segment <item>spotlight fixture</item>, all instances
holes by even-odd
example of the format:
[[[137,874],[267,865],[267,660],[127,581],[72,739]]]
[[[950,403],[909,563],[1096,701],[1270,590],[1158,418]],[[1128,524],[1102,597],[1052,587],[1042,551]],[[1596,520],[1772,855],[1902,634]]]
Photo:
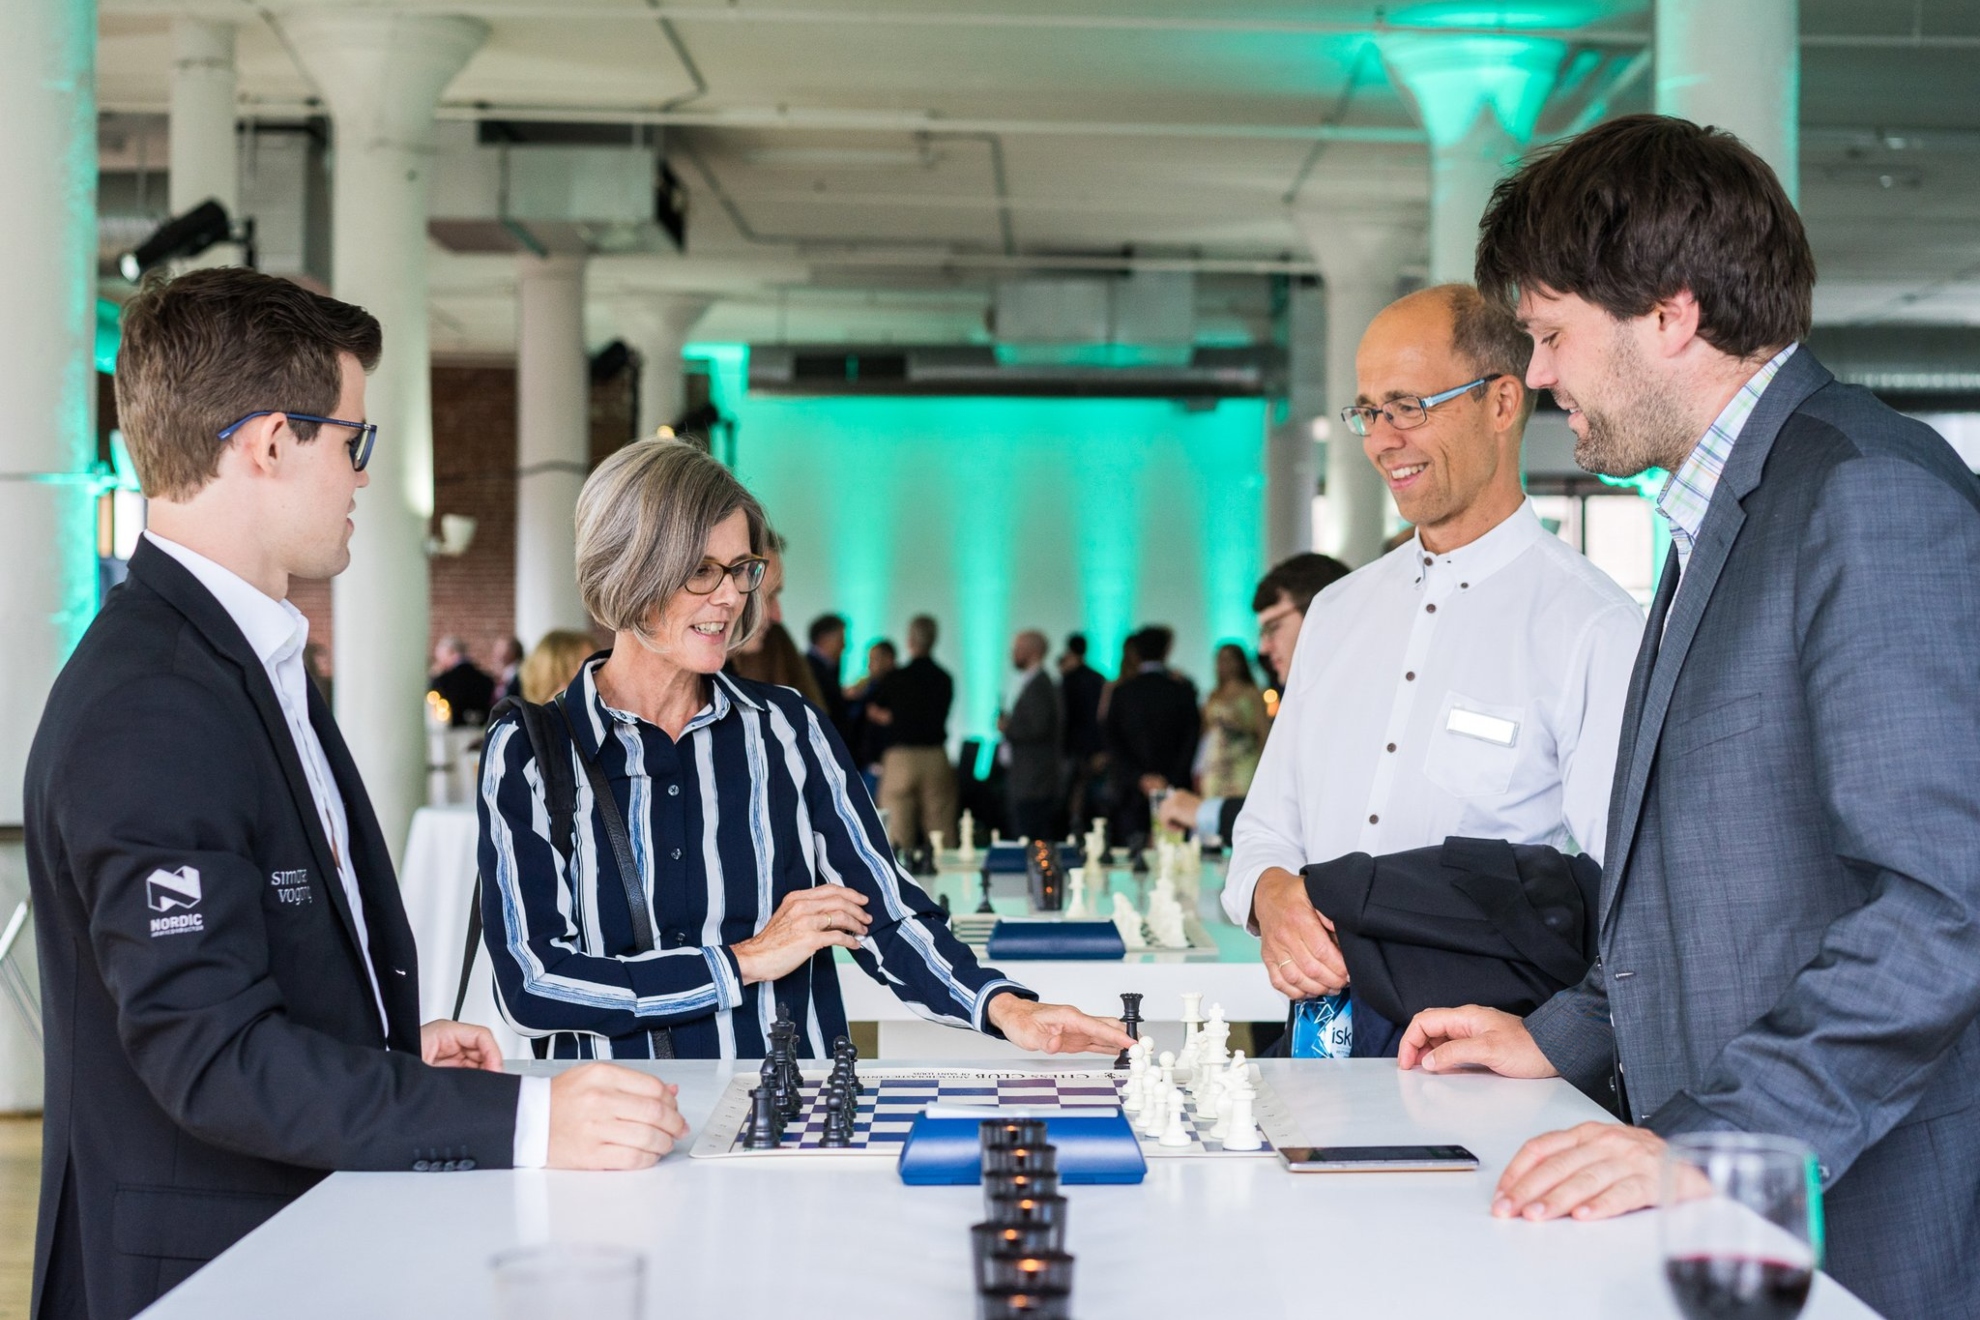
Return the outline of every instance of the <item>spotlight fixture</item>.
[[[240,243],[244,249],[244,265],[254,266],[254,228],[252,219],[244,219],[237,229],[220,201],[209,199],[190,210],[163,223],[142,243],[119,257],[119,270],[126,280],[135,283],[149,270],[172,260],[195,257],[217,244],[230,241]]]

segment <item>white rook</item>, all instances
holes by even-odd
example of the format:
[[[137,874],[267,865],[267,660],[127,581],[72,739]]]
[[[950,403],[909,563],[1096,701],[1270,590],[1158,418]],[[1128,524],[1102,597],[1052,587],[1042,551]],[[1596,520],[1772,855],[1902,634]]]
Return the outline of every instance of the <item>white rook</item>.
[[[1731,131],[1756,151],[1775,171],[1791,200],[1798,197],[1799,44],[1797,0],[1659,0],[1654,9],[1655,111]]]
[[[236,131],[235,29],[231,23],[180,17],[172,22],[174,55],[169,104],[169,167],[168,206],[173,215],[182,214],[210,199],[218,201],[236,223],[240,217],[239,154]],[[234,244],[220,244],[183,264],[190,266],[230,264],[239,258]]]
[[[1323,276],[1326,299],[1326,394],[1330,419],[1356,400],[1355,356],[1361,336],[1377,314],[1395,298],[1403,260],[1420,249],[1422,231],[1399,214],[1304,212],[1297,218]],[[1366,457],[1359,439],[1336,420],[1331,428],[1325,465],[1327,504],[1331,525],[1329,540],[1315,547],[1356,568],[1380,556],[1389,498],[1381,477]]]
[[[403,848],[412,812],[424,799],[425,742],[422,713],[428,646],[428,579],[424,548],[433,503],[426,212],[435,109],[439,96],[485,38],[487,26],[477,20],[384,12],[310,11],[283,18],[284,34],[332,110],[335,152],[332,281],[336,296],[368,308],[384,326],[384,356],[368,387],[368,414],[380,427],[368,488],[359,495],[351,565],[334,583],[336,712],[395,857]]]
[[[518,445],[515,633],[529,647],[551,629],[587,630],[588,618],[575,589],[575,503],[588,469],[588,367],[583,335],[584,261],[580,256],[518,257],[519,316],[517,350]]]

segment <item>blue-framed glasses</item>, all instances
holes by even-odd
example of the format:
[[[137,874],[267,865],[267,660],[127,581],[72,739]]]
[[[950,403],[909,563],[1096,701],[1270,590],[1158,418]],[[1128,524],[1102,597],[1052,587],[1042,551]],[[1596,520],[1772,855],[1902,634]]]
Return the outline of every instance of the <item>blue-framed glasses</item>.
[[[1386,418],[1391,426],[1397,429],[1411,429],[1425,424],[1429,410],[1503,377],[1507,373],[1494,373],[1427,397],[1404,394],[1376,406],[1362,405],[1344,408],[1340,415],[1350,431],[1361,438],[1369,435],[1378,416]]]
[[[223,440],[229,439],[241,426],[258,417],[280,414],[291,420],[345,428],[355,432],[354,437],[346,445],[354,471],[362,472],[367,465],[374,449],[378,428],[377,423],[357,422],[281,410],[260,410],[248,414],[236,420],[216,434]]]

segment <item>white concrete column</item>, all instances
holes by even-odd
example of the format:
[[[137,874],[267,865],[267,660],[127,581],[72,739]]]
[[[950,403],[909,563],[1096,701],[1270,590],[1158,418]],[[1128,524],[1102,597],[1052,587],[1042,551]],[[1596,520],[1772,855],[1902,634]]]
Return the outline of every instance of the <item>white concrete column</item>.
[[[384,326],[384,357],[368,384],[367,416],[381,425],[367,489],[359,494],[351,565],[334,583],[336,713],[395,856],[403,847],[412,811],[424,800],[423,694],[427,681],[428,577],[424,546],[433,506],[426,213],[434,109],[440,94],[485,38],[487,26],[477,20],[362,11],[312,11],[283,18],[284,33],[333,113],[334,149],[332,281],[336,296],[368,308]]]
[[[1431,147],[1430,284],[1473,282],[1480,222],[1494,186],[1520,154],[1523,146],[1491,113],[1481,111],[1468,133],[1455,141]]]
[[[1353,403],[1356,393],[1355,356],[1363,332],[1378,313],[1394,299],[1403,262],[1420,250],[1423,236],[1416,224],[1402,214],[1356,214],[1305,212],[1297,219],[1324,277],[1327,414],[1332,421],[1324,471],[1332,531],[1328,542],[1315,547],[1356,568],[1379,556],[1390,499],[1379,475],[1367,458],[1358,439],[1336,420],[1341,409]]]
[[[173,215],[180,215],[210,199],[219,201],[233,220],[239,222],[240,188],[236,117],[235,27],[230,23],[180,17],[173,21],[174,58],[169,101],[169,209]],[[232,264],[240,259],[237,245],[219,244],[183,264],[186,268]]]
[[[648,296],[627,303],[618,315],[624,338],[640,355],[638,436],[651,437],[659,427],[672,424],[685,409],[681,351],[689,339],[693,328],[714,300],[699,294],[681,293]]]
[[[1380,47],[1391,76],[1415,106],[1431,146],[1430,283],[1472,281],[1479,224],[1494,185],[1527,145],[1566,51],[1561,41],[1508,35],[1439,36],[1410,34],[1386,37]]]
[[[1318,486],[1321,449],[1314,424],[1319,421],[1322,433],[1340,428],[1327,426],[1325,292],[1318,284],[1296,285],[1290,292],[1287,329],[1288,381],[1288,413],[1285,423],[1270,430],[1266,442],[1267,565],[1275,564],[1289,556],[1315,548],[1315,531],[1312,520],[1313,500]]]
[[[589,469],[588,365],[583,334],[584,258],[575,256],[538,257],[526,254],[518,258],[519,315],[517,353],[518,453],[515,634],[531,647],[547,632],[558,627],[585,631],[590,623],[575,586],[575,503]]]
[[[0,824],[22,823],[23,766],[51,683],[96,610],[98,594],[93,485],[88,473],[95,457],[93,352],[96,296],[95,177],[95,87],[96,17],[94,0],[22,0],[8,9],[6,40],[0,42],[0,190],[0,244],[9,255],[0,265],[0,514],[0,683]]]
[[[96,295],[96,6],[93,0],[15,0],[6,10],[5,37],[0,44],[0,218],[0,370],[0,556],[7,566],[0,569],[0,825],[22,824],[24,764],[51,684],[95,612],[98,601],[94,487],[88,472],[95,455],[93,343]],[[42,1099],[42,1051],[10,1012],[0,1013],[0,1110],[38,1109]],[[0,914],[11,914],[28,889],[17,865],[0,865]],[[33,931],[26,931],[13,955],[30,984],[37,981]]]
[[[1655,112],[1725,129],[1739,137],[1773,168],[1791,200],[1798,199],[1798,133],[1799,87],[1798,0],[1658,0],[1654,8]]]

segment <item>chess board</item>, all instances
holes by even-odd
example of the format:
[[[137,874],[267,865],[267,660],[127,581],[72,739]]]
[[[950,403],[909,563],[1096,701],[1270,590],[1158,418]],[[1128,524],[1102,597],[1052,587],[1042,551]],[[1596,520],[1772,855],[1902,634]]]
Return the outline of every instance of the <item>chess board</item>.
[[[896,1068],[868,1063],[858,1067],[862,1084],[851,1145],[837,1148],[820,1145],[824,1129],[823,1069],[804,1070],[802,1113],[788,1125],[778,1149],[747,1150],[742,1143],[750,1112],[749,1091],[759,1080],[754,1071],[733,1077],[689,1153],[696,1158],[775,1158],[793,1156],[897,1156],[917,1115],[931,1105],[981,1107],[986,1118],[1010,1110],[1118,1108],[1125,1074],[1102,1070]],[[1254,1114],[1266,1144],[1258,1151],[1224,1151],[1210,1131],[1216,1121],[1186,1102],[1185,1119],[1192,1140],[1187,1147],[1165,1146],[1136,1129],[1144,1154],[1152,1158],[1191,1156],[1234,1157],[1273,1154],[1275,1135],[1287,1131],[1287,1115],[1265,1081],[1255,1081]]]

